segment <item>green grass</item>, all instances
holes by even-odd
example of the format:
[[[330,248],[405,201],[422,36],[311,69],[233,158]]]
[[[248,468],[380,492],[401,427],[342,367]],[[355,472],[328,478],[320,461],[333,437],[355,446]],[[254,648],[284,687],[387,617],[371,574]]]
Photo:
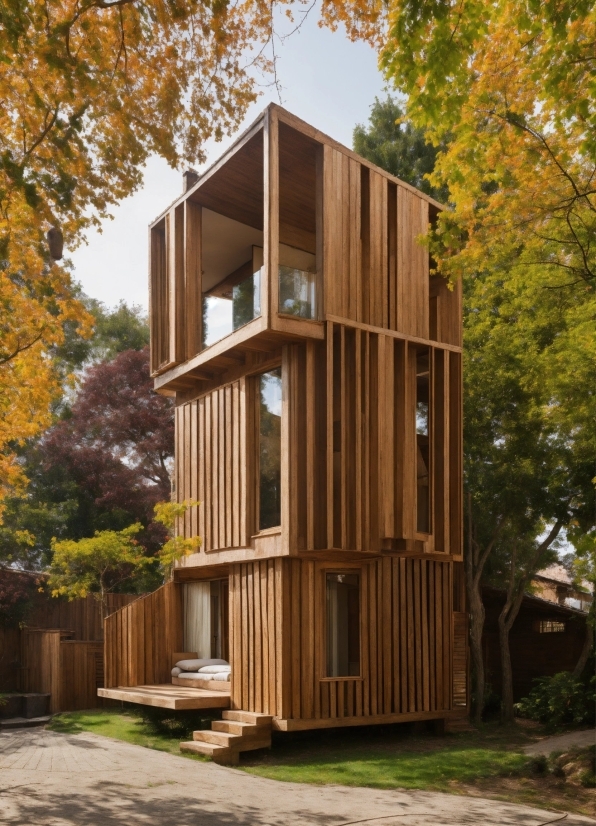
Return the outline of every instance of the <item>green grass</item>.
[[[401,752],[388,756],[358,753],[343,757],[316,759],[288,765],[244,767],[247,772],[277,780],[315,784],[338,784],[348,786],[362,786],[387,789],[394,788],[448,790],[452,782],[465,783],[488,777],[505,776],[517,773],[527,765],[527,759],[524,755],[513,752],[498,752],[488,749],[450,746],[441,751],[425,754]]]
[[[517,775],[527,768],[529,761],[516,747],[523,738],[509,731],[509,736],[493,731],[437,737],[425,732],[415,733],[402,726],[386,726],[375,729],[328,732],[310,732],[301,739],[287,740],[257,763],[248,755],[242,768],[247,772],[277,780],[315,784],[335,784],[388,789],[393,788],[453,790],[453,783],[463,784],[483,778]]]
[[[173,733],[159,728],[152,719],[144,719],[138,713],[131,711],[119,711],[111,710],[94,710],[63,713],[55,716],[47,727],[51,730],[62,733],[75,734],[83,732],[90,732],[148,748],[180,755],[179,744],[181,740],[189,738],[184,730]],[[204,759],[197,755],[184,755],[194,759]]]

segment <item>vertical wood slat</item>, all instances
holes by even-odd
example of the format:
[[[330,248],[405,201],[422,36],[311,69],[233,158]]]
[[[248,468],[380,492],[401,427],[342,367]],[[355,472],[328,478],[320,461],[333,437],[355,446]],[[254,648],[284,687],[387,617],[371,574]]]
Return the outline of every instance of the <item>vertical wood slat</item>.
[[[183,650],[181,589],[177,583],[169,582],[152,594],[139,598],[105,619],[105,647],[105,687],[130,686],[148,683],[168,682],[170,678],[170,656],[172,652]]]
[[[418,241],[418,237],[427,233],[429,219],[428,202],[401,186],[398,186],[397,199],[397,292],[396,300],[397,312],[397,329],[401,332],[425,339],[429,339],[429,259],[427,249]]]
[[[197,508],[191,508],[180,521],[178,529],[185,537],[200,536],[205,551],[235,547],[244,547],[249,543],[250,521],[248,513],[253,501],[250,487],[247,483],[248,464],[247,445],[247,430],[250,426],[247,416],[245,380],[234,382],[176,408],[176,495],[178,501],[197,500],[202,504]]]

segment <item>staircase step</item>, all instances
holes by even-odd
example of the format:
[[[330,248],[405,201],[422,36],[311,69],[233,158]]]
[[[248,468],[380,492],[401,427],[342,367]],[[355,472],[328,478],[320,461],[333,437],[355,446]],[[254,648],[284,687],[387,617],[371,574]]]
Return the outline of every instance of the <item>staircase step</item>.
[[[262,732],[266,728],[263,726],[259,726],[249,723],[227,720],[215,720],[211,723],[213,731],[224,732],[237,735],[246,736]]]
[[[239,752],[264,748],[269,748],[271,745],[271,737],[269,733],[261,728],[258,733],[246,736],[242,736],[218,731],[205,730],[193,732],[193,740],[196,742],[201,742],[218,746]]]
[[[213,744],[227,748],[236,747],[243,738],[239,735],[210,730],[198,730],[193,732],[193,741],[198,742],[203,742]]]
[[[190,742],[180,742],[180,749],[182,752],[199,754],[210,758],[216,763],[226,765],[237,765],[239,761],[239,751],[209,743],[203,742],[190,741]]]
[[[258,726],[270,727],[274,716],[259,713],[237,710],[223,710],[222,715],[224,720],[247,723]]]

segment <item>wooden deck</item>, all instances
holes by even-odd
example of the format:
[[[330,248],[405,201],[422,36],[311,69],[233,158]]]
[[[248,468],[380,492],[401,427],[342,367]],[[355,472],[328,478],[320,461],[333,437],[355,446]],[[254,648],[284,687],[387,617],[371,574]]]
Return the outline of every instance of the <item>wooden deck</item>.
[[[170,684],[161,684],[157,685],[143,685],[131,687],[100,688],[97,690],[98,696],[122,701],[176,710],[182,710],[208,708],[228,708],[230,704],[230,692],[227,692],[177,686]]]

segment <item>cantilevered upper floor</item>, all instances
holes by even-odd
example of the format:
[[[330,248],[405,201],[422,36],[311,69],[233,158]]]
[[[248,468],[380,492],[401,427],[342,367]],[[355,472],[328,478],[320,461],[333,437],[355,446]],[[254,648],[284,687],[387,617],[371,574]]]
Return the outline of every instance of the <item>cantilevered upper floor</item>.
[[[449,290],[443,278],[429,276],[429,253],[420,240],[442,207],[435,200],[386,173],[273,103],[218,161],[195,182],[150,226],[150,291],[151,365],[157,391],[186,393],[211,386],[228,370],[293,339],[325,339],[325,322],[348,323],[361,329],[393,331],[398,337],[415,342],[437,341],[457,351],[461,345],[461,297],[458,289]]]

